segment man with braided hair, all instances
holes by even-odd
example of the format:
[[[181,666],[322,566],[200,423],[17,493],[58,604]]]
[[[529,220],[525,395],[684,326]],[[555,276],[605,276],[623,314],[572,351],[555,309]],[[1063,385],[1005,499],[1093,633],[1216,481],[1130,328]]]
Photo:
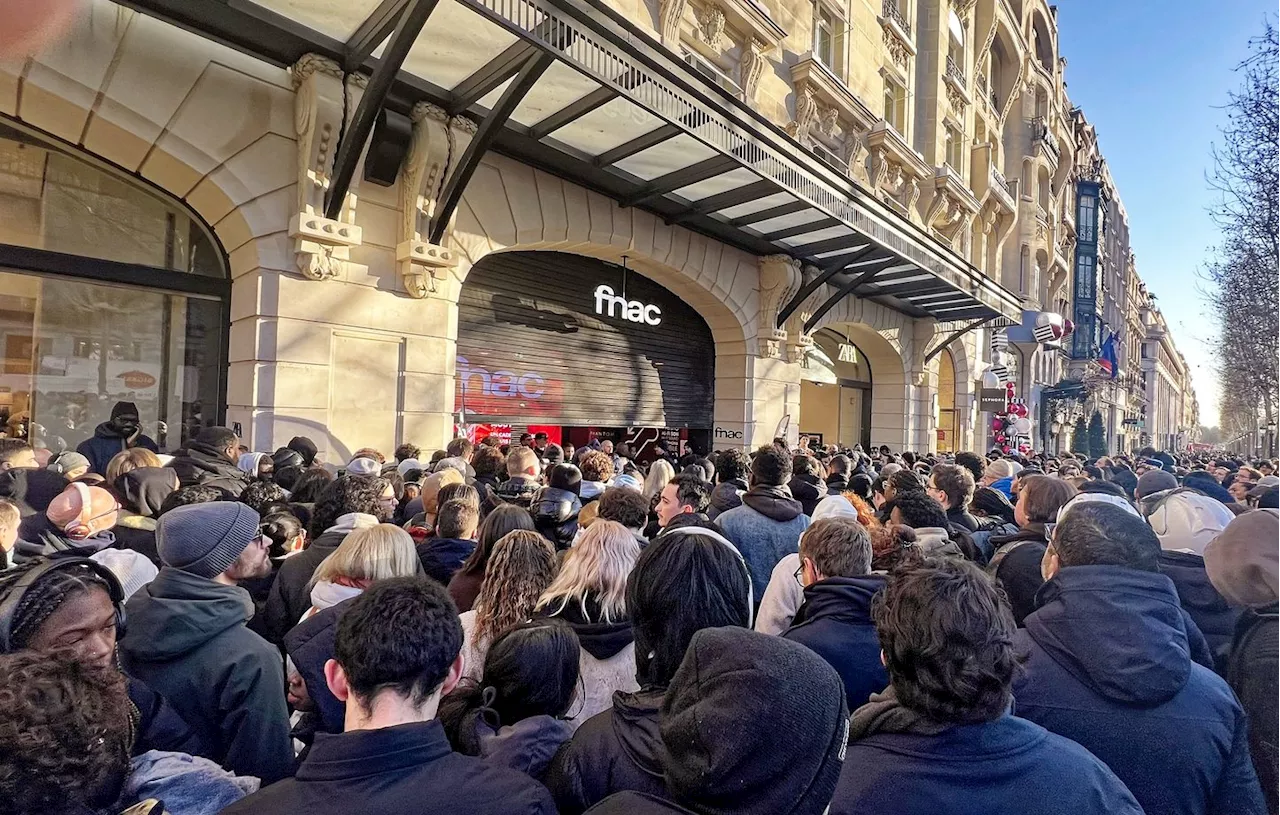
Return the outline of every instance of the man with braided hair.
[[[84,558],[61,558],[52,569],[50,558],[37,558],[0,573],[0,654],[24,650],[55,653],[95,669],[120,672],[116,651],[117,626],[115,597],[121,593],[115,577],[104,567]],[[135,678],[126,676],[136,739],[132,745],[135,756],[153,749],[208,756],[208,746],[166,700]],[[42,572],[33,582],[20,589],[30,575]]]

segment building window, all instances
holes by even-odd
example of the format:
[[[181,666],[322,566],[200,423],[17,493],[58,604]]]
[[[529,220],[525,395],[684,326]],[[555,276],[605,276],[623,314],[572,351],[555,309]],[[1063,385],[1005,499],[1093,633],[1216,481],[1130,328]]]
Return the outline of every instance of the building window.
[[[1077,270],[1075,290],[1075,295],[1078,300],[1082,298],[1092,300],[1096,297],[1096,275],[1095,258],[1089,255],[1082,255],[1077,258]]]
[[[814,21],[813,53],[818,60],[839,77],[843,78],[844,25],[842,19],[828,7],[820,3],[815,6]]]
[[[894,80],[886,77],[884,81],[884,119],[900,134],[906,134],[906,88]]]
[[[945,128],[945,162],[958,173],[963,171],[963,159],[964,137],[963,132],[947,124]]]
[[[1091,243],[1097,241],[1097,197],[1092,195],[1080,195],[1078,203],[1077,223],[1078,241]]]

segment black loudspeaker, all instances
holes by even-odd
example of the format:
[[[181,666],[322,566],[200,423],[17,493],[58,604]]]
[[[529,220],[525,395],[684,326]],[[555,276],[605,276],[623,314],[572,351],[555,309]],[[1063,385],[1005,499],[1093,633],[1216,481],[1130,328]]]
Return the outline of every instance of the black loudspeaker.
[[[408,117],[384,108],[379,113],[375,123],[364,163],[363,176],[364,180],[387,188],[395,183],[401,163],[408,151],[412,135],[412,122]]]

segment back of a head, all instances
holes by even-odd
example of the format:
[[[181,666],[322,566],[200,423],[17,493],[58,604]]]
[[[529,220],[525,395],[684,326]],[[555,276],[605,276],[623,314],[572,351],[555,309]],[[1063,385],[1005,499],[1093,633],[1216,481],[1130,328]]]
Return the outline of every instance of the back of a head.
[[[599,520],[587,528],[569,551],[556,577],[538,601],[538,608],[555,613],[569,604],[585,604],[588,597],[594,597],[599,604],[604,623],[613,623],[626,619],[626,594],[627,580],[640,553],[639,543],[630,531],[615,521]]]
[[[955,464],[968,470],[971,474],[975,482],[980,481],[984,474],[986,466],[986,461],[979,455],[970,451],[963,451],[956,454],[955,459]]]
[[[212,450],[221,450],[237,443],[238,437],[234,431],[228,428],[219,426],[210,426],[201,429],[193,441],[202,447]]]
[[[660,722],[666,783],[677,802],[703,815],[754,813],[818,815],[826,811],[840,775],[848,732],[848,713],[839,674],[817,654],[799,643],[734,627],[706,628],[695,633],[663,700]]]
[[[1096,478],[1092,478],[1079,485],[1077,489],[1079,493],[1104,493],[1127,499],[1127,494],[1123,487],[1113,482]]]
[[[1061,507],[1077,494],[1076,488],[1069,482],[1056,477],[1044,475],[1034,475],[1028,477],[1023,484],[1019,496],[1019,503],[1028,521],[1032,523],[1050,523],[1056,520]]]
[[[1272,509],[1260,509],[1247,512],[1235,518],[1204,550],[1205,567],[1210,580],[1219,593],[1233,606],[1259,609],[1274,605],[1280,597],[1280,554],[1275,543],[1280,535],[1280,511]]]
[[[521,446],[511,448],[507,456],[506,463],[507,476],[532,475],[537,475],[539,464],[537,454],[530,448]]]
[[[465,458],[473,453],[475,448],[473,443],[468,439],[464,437],[460,437],[450,441],[446,448],[446,455],[451,458],[456,457]]]
[[[471,464],[477,478],[488,478],[500,476],[505,472],[506,460],[495,446],[483,445],[473,453]]]
[[[358,584],[396,577],[412,577],[420,571],[420,563],[413,540],[405,530],[393,524],[384,523],[373,526],[356,529],[347,534],[341,543],[317,568],[310,582],[312,586],[322,582],[349,581]]]
[[[581,486],[583,479],[583,474],[577,467],[571,464],[556,464],[547,472],[548,486],[569,492],[575,495],[580,494]]]
[[[871,540],[866,529],[854,519],[846,517],[833,517],[815,521],[802,535],[799,542],[799,553],[801,558],[811,560],[818,572],[827,577],[854,577],[868,574],[871,570],[872,550]]]
[[[786,484],[793,475],[791,455],[774,445],[766,445],[759,448],[751,463],[751,486],[781,486]]]
[[[965,561],[932,560],[892,572],[872,611],[892,689],[903,706],[938,723],[968,724],[994,720],[1004,714],[1011,702],[1011,686],[1017,662],[1013,641],[1016,628],[1010,609],[993,582],[977,567]]]
[[[871,500],[872,494],[873,479],[869,476],[863,473],[850,476],[848,490],[864,500]]]
[[[607,454],[601,451],[590,451],[581,457],[579,464],[583,480],[591,482],[605,482],[612,478],[614,474],[613,459]]]
[[[509,533],[494,544],[485,569],[483,582],[475,603],[476,621],[474,632],[477,641],[499,635],[520,622],[529,619],[539,599],[551,584],[558,571],[558,564],[552,544],[537,531],[517,530]]]
[[[752,623],[749,574],[739,553],[728,543],[693,527],[667,530],[642,551],[628,580],[626,598],[636,644],[637,679],[642,686],[665,687],[675,672],[694,633],[704,628],[732,625],[746,627]]]
[[[849,476],[853,468],[851,459],[847,455],[839,454],[831,458],[827,465],[830,472],[835,475]]]
[[[320,493],[316,501],[311,525],[309,531],[313,539],[335,524],[340,516],[352,513],[379,515],[381,496],[386,482],[376,476],[363,476],[347,475],[328,484]]]
[[[1136,512],[1103,500],[1084,501],[1082,497],[1063,509],[1054,532],[1052,545],[1063,568],[1078,566],[1119,566],[1147,572],[1158,571],[1160,542],[1155,533]]]
[[[819,466],[817,460],[809,455],[799,454],[792,457],[792,468],[794,476],[815,476],[819,474]]]
[[[895,471],[886,477],[886,483],[894,489],[896,495],[908,492],[917,492],[922,494],[926,492],[924,481],[912,470],[903,468]]]
[[[900,517],[902,523],[914,529],[931,528],[947,528],[948,524],[945,511],[935,499],[920,490],[911,492],[898,492],[893,498],[893,509]]]
[[[108,462],[104,476],[107,483],[112,484],[116,483],[120,476],[135,469],[161,467],[162,463],[157,455],[143,446],[121,451],[113,456]]]
[[[371,710],[375,695],[389,693],[420,706],[442,685],[461,649],[463,633],[456,608],[443,587],[427,577],[403,577],[377,582],[355,599],[339,618],[334,645],[334,658],[341,667],[355,702],[365,711]]]
[[[742,481],[746,480],[750,471],[751,461],[742,450],[735,449],[729,449],[720,452],[716,461],[715,469],[718,483],[724,483],[735,480]]]
[[[627,528],[638,530],[644,528],[648,520],[649,503],[641,493],[629,488],[611,487],[603,492],[597,504],[599,518],[618,522]]]
[[[478,506],[463,498],[453,498],[440,505],[436,521],[437,536],[441,538],[456,539],[467,539],[472,537],[476,534],[479,523],[479,511]]]
[[[94,668],[85,663],[29,651],[0,656],[0,760],[0,811],[11,813],[68,813],[110,809],[118,797],[129,769],[131,709],[124,679],[120,671]]]

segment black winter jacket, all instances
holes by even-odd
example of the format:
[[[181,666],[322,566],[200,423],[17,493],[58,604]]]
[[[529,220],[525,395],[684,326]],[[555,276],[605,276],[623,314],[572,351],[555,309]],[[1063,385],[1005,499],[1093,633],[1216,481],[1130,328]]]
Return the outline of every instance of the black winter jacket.
[[[884,579],[876,574],[852,578],[836,577],[822,580],[804,588],[804,600],[793,619],[792,626],[781,636],[807,646],[830,664],[839,673],[844,685],[849,709],[854,710],[867,702],[871,694],[884,691],[888,684],[888,677],[880,658],[881,648],[871,614],[871,605],[875,596],[884,586]]]
[[[543,780],[551,791],[561,815],[578,815],[613,793],[628,790],[663,796],[666,791],[661,760],[663,748],[658,726],[659,712],[664,694],[664,689],[643,689],[635,693],[614,693],[613,707],[587,720],[555,757]]]
[[[1041,571],[1041,562],[1047,547],[1043,524],[1033,523],[1013,534],[1006,536],[991,536],[990,541],[993,548],[989,569],[998,584],[1006,593],[1017,625],[1023,627],[1025,618],[1036,609],[1035,599],[1036,593],[1044,583]]]
[[[351,598],[318,612],[291,629],[283,638],[285,649],[306,686],[310,697],[316,706],[316,722],[312,732],[340,733],[344,730],[345,703],[337,699],[329,689],[324,674],[324,664],[334,656],[337,622],[356,598]]]
[[[248,592],[165,566],[151,583],[139,590],[127,603],[129,629],[119,648],[126,671],[165,697],[208,745],[215,760],[238,775],[253,775],[268,784],[291,774],[293,763],[282,661],[276,649],[244,626],[253,607]]]
[[[136,735],[133,751],[134,756],[153,750],[184,753],[213,759],[211,745],[197,733],[165,698],[134,677],[126,676],[130,703],[137,712]]]
[[[453,576],[467,559],[475,551],[476,545],[474,541],[467,539],[433,538],[415,546],[425,574],[447,587]]]
[[[294,778],[261,790],[223,810],[221,815],[327,815],[425,813],[436,815],[555,815],[555,809],[546,789],[520,772],[490,765],[479,759],[453,753],[440,723],[434,720],[371,730],[360,730],[334,735],[321,733]]]
[[[709,518],[713,520],[720,514],[741,505],[742,501],[742,496],[748,488],[745,483],[737,480],[730,480],[719,484],[713,489],[710,498],[710,504],[707,514]]]
[[[181,486],[203,485],[221,490],[229,500],[237,500],[250,482],[247,474],[240,470],[235,462],[230,462],[218,451],[207,448],[193,442],[189,444],[186,450],[180,451],[168,466],[177,472]]]
[[[1160,554],[1159,570],[1172,580],[1183,608],[1190,616],[1205,638],[1214,657],[1217,672],[1225,677],[1231,645],[1241,610],[1230,606],[1209,580],[1202,556],[1185,552],[1165,551]]]
[[[1263,790],[1268,813],[1275,815],[1280,807],[1277,796],[1280,785],[1280,770],[1277,751],[1280,740],[1277,730],[1280,719],[1277,712],[1278,688],[1278,663],[1280,659],[1280,610],[1274,605],[1268,608],[1243,612],[1238,622],[1227,673],[1227,679],[1249,719],[1249,742],[1253,763]]]
[[[283,642],[284,636],[311,607],[308,585],[316,569],[341,543],[349,532],[330,529],[314,539],[306,549],[285,559],[281,564],[267,600],[266,611],[266,629],[270,635],[268,639],[277,644]]]
[[[570,547],[579,528],[578,515],[582,508],[582,502],[578,495],[570,491],[554,487],[544,487],[537,492],[530,505],[535,527],[542,535],[552,542],[557,550],[564,550]]]
[[[130,444],[125,436],[108,422],[103,422],[96,427],[94,435],[77,446],[76,451],[89,459],[90,470],[101,475],[105,475],[110,461],[116,454],[132,448],[144,448],[156,453],[160,452],[157,443],[145,434],[140,434]]]
[[[816,475],[796,475],[791,480],[788,485],[794,499],[800,502],[805,515],[812,516],[818,502],[827,496],[828,490],[826,483]]]

